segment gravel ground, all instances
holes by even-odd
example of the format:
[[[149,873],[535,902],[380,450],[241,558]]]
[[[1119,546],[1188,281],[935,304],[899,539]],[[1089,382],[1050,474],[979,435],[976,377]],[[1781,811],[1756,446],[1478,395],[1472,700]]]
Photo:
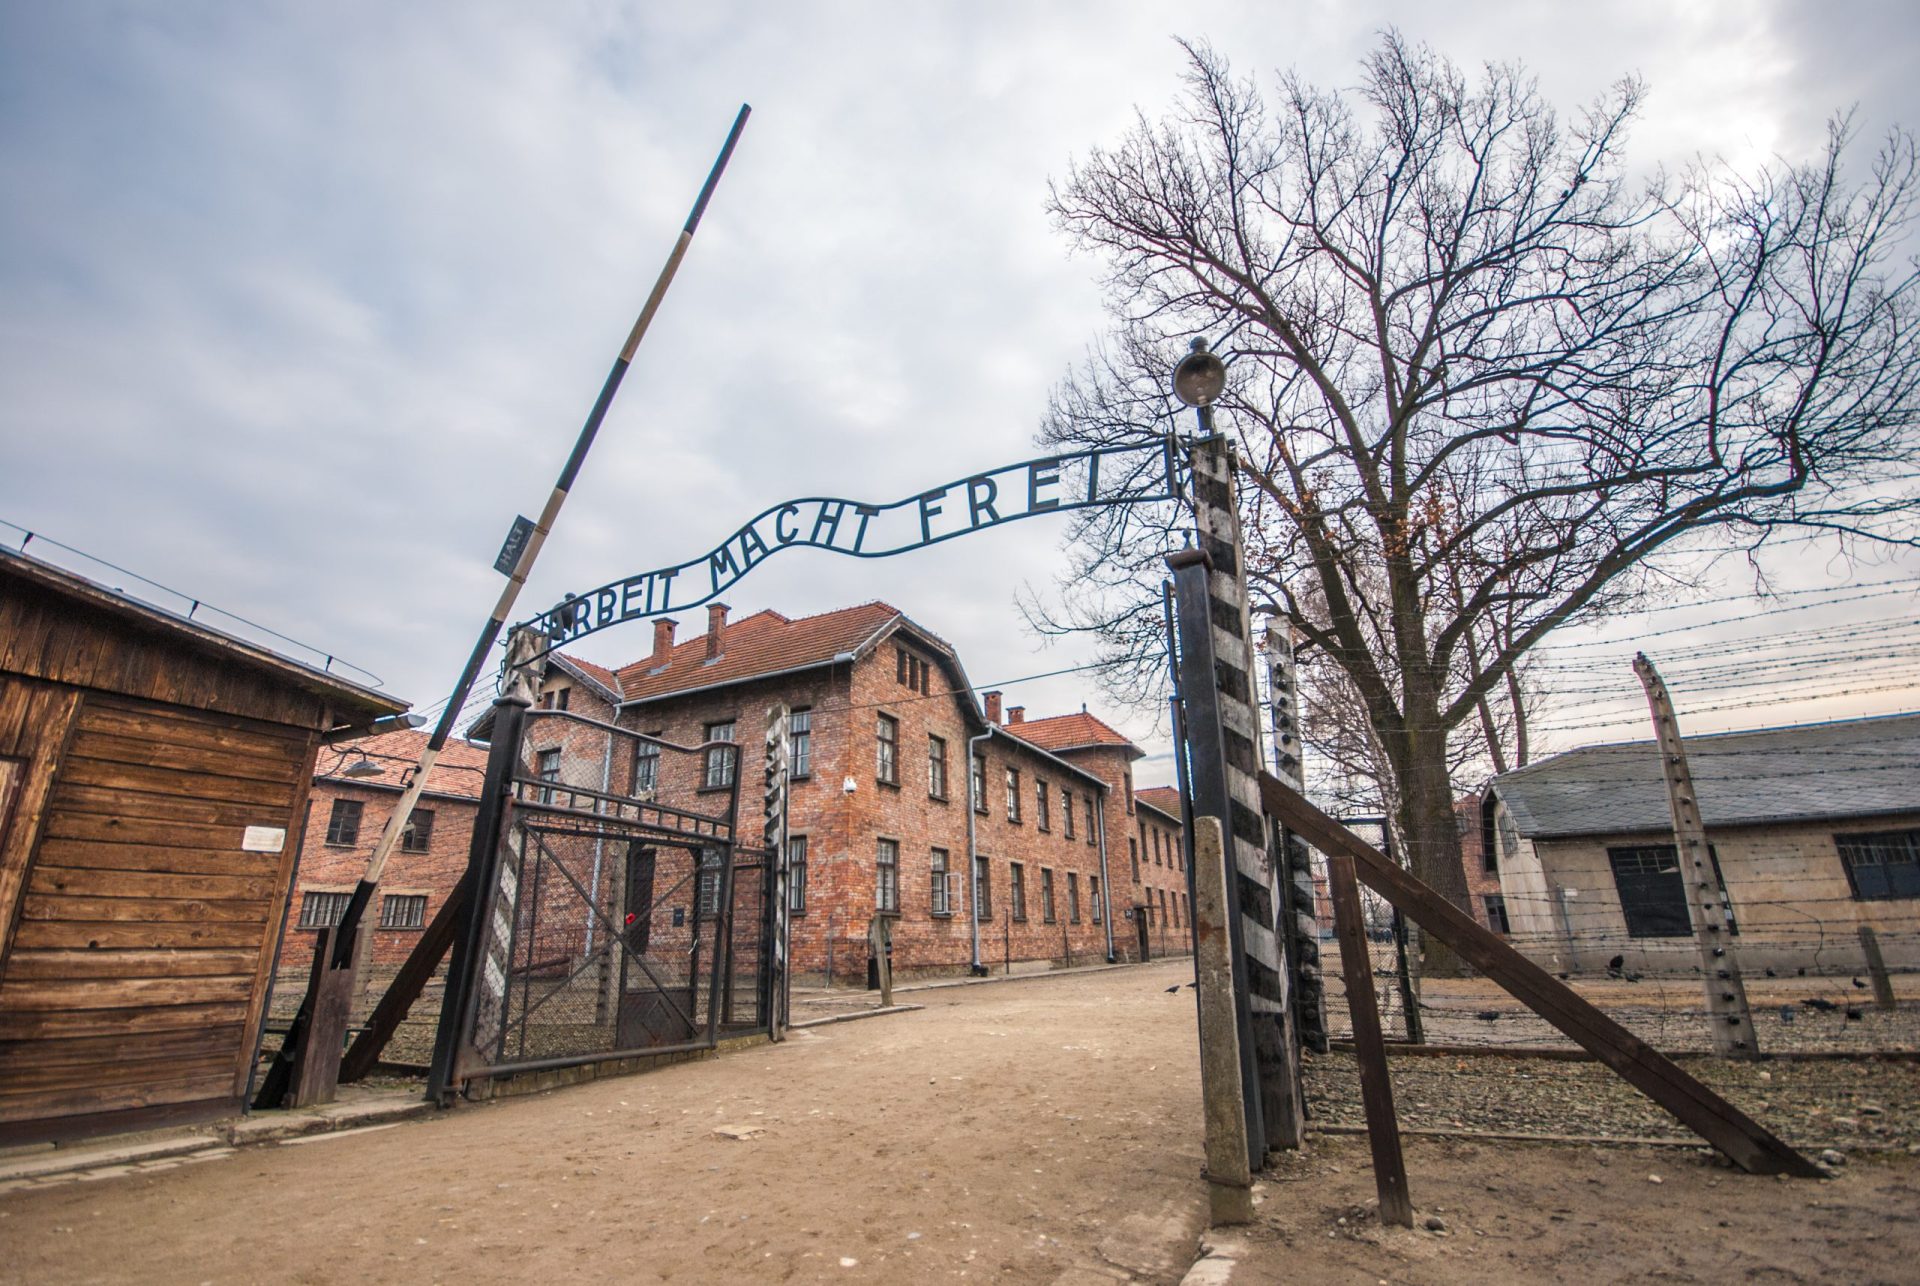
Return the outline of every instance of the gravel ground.
[[[1692,1138],[1687,1131],[1648,1099],[1599,1063],[1477,1055],[1388,1057],[1397,1111],[1404,1127],[1455,1131],[1632,1138]],[[1920,1152],[1920,1062],[1867,1059],[1806,1062],[1735,1063],[1710,1058],[1688,1058],[1684,1068],[1793,1145],[1806,1149]],[[1339,1052],[1309,1058],[1305,1076],[1313,1124],[1364,1126],[1355,1057]]]

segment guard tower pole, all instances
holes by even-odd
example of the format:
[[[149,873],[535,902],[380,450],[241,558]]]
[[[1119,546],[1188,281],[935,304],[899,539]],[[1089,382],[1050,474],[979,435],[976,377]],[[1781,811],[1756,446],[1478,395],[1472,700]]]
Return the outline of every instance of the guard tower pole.
[[[1679,863],[1687,889],[1686,905],[1700,957],[1715,1048],[1722,1057],[1755,1058],[1759,1052],[1743,982],[1731,939],[1731,912],[1710,853],[1685,752],[1669,693],[1648,657],[1638,653],[1633,664],[1649,702],[1669,800]]]

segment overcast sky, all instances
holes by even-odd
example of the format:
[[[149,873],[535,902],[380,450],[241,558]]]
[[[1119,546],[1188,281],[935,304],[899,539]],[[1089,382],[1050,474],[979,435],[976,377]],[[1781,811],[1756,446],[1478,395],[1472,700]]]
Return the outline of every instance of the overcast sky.
[[[1920,121],[1920,21],[1912,4],[989,4],[47,4],[0,0],[0,516],[347,658],[422,706],[444,695],[500,587],[490,564],[514,512],[535,514],[740,102],[753,103],[753,121],[521,605],[528,616],[570,591],[699,554],[771,502],[820,492],[886,501],[1027,454],[1049,389],[1103,326],[1094,262],[1073,258],[1043,212],[1048,185],[1077,156],[1172,102],[1182,61],[1175,34],[1206,38],[1250,74],[1292,67],[1323,83],[1352,83],[1359,55],[1388,23],[1466,63],[1519,58],[1569,110],[1633,71],[1653,90],[1632,154],[1643,162],[1810,154],[1834,110],[1856,105],[1866,134]],[[1012,606],[1017,587],[1051,583],[1064,523],[1043,518],[898,559],[860,562],[809,551],[783,554],[726,595],[737,616],[768,606],[796,615],[881,597],[949,639],[982,684],[1087,661],[1087,645],[1040,646]],[[1112,709],[1083,674],[1009,689],[1035,716],[1089,704],[1146,739],[1154,717]],[[1912,688],[1793,708],[1709,714],[1700,730],[1915,706]],[[1914,559],[1861,568],[1805,547],[1781,573],[1800,588],[1920,575]],[[580,653],[611,665],[646,651],[650,632],[638,624],[581,642]],[[1912,596],[1870,606],[1911,617]]]

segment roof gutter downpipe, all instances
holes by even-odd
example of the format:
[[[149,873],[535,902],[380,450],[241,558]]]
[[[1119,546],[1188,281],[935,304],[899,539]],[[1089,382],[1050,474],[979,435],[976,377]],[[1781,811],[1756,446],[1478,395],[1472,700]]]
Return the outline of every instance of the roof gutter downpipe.
[[[1101,877],[1102,918],[1105,930],[1106,952],[1106,962],[1110,965],[1116,963],[1113,935],[1110,892],[1111,882],[1108,871],[1107,835],[1105,825],[1105,798],[1097,814],[1097,828]],[[1102,794],[1106,794],[1107,788],[1103,783]]]
[[[971,943],[971,975],[978,977],[985,976],[988,972],[982,962],[979,929],[979,884],[977,842],[977,811],[974,806],[975,790],[974,774],[976,761],[975,747],[991,737],[993,730],[990,726],[987,731],[968,739],[965,771],[968,784],[968,792],[965,804],[967,818],[968,858],[967,884]],[[984,780],[977,787],[984,791]]]

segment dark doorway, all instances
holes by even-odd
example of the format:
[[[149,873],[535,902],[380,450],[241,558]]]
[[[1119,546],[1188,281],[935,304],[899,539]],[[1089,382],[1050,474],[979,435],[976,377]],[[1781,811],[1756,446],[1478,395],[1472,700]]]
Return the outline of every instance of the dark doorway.
[[[1144,906],[1134,908],[1134,921],[1138,939],[1139,959],[1144,963],[1151,959],[1150,946],[1150,933],[1148,921],[1148,908]]]

